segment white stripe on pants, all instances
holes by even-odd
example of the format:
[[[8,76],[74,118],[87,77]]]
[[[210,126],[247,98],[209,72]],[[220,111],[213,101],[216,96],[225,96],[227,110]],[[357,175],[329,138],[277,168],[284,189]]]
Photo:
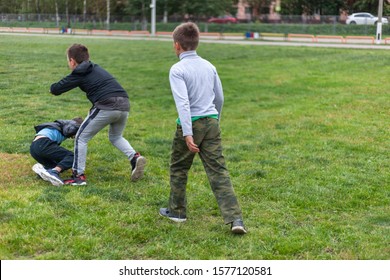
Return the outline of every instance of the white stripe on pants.
[[[101,110],[94,107],[81,125],[75,138],[74,154],[75,154],[73,165],[73,170],[77,172],[77,175],[84,174],[86,165],[87,147],[88,142],[101,130],[109,124],[109,139],[112,144],[126,155],[129,160],[134,156],[136,152],[127,140],[122,135],[127,122],[129,112],[123,111],[115,111]]]

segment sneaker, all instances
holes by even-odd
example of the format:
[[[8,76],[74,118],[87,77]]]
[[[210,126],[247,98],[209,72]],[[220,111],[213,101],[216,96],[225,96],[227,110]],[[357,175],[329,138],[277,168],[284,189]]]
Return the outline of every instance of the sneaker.
[[[38,163],[37,163],[33,165],[32,170],[37,174],[39,178],[43,179],[41,175],[44,172],[46,172],[46,170],[42,164]]]
[[[79,175],[73,174],[71,179],[64,180],[64,184],[67,185],[79,186],[83,185],[87,185],[86,178],[87,177],[83,174]]]
[[[234,220],[231,224],[231,229],[232,233],[239,234],[245,234],[247,233],[247,229],[246,231],[243,221],[240,219],[236,219],[238,220]]]
[[[186,217],[185,215],[180,217],[181,216],[177,217],[176,217],[172,215],[171,214],[168,208],[160,208],[159,213],[161,216],[166,217],[173,221],[177,222],[181,223],[179,222],[184,222],[186,221]]]
[[[59,172],[53,169],[50,169],[46,170],[40,174],[41,178],[46,181],[50,182],[52,185],[57,186],[62,186],[64,183],[60,177],[59,174]]]
[[[131,178],[132,181],[136,181],[142,178],[144,173],[144,168],[146,164],[146,159],[138,153],[136,153],[130,162],[132,167]]]

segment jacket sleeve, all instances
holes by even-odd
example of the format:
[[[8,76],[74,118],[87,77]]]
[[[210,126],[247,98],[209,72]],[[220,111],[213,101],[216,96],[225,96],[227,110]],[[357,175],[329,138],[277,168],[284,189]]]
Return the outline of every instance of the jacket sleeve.
[[[65,77],[58,82],[57,83],[53,83],[50,88],[50,92],[55,95],[59,95],[70,90],[75,88],[79,86],[81,81],[81,75],[71,74]]]

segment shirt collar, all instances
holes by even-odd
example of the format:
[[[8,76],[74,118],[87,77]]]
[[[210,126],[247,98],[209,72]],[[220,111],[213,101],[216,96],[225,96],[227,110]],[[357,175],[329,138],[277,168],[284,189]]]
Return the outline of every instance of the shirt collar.
[[[197,56],[196,50],[191,50],[193,51],[186,51],[180,54],[179,56],[180,60],[181,60],[188,57],[193,57]]]

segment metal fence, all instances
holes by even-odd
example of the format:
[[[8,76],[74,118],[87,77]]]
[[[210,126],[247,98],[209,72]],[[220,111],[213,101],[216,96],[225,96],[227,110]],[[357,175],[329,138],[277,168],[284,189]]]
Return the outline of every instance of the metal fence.
[[[71,14],[67,15],[63,14],[58,15],[58,17],[54,14],[7,14],[1,13],[1,22],[5,23],[22,22],[48,22],[65,21],[69,21],[73,23],[82,22],[92,22],[94,21],[99,22],[106,21],[106,14],[96,14],[92,15],[88,14],[84,15],[76,14]],[[326,16],[312,15],[272,15],[264,14],[250,20],[246,19],[237,19],[242,23],[247,23],[256,22],[278,24],[328,24],[345,23],[346,17],[344,16],[324,15]],[[206,22],[209,18],[202,16],[172,15],[165,18],[167,22],[173,22],[188,21],[188,20],[200,22]],[[143,18],[139,16],[123,15],[110,15],[110,22],[124,22],[141,21]],[[164,22],[164,17],[162,16],[157,16],[157,21]],[[144,16],[144,20],[150,20],[148,14]]]
[[[172,31],[179,22],[188,21],[190,20],[198,23],[201,31],[208,32],[234,32],[238,33],[253,32],[267,32],[288,34],[289,33],[298,33],[320,35],[375,35],[375,25],[346,25],[346,16],[337,16],[333,15],[323,16],[312,16],[298,15],[300,16],[260,15],[256,19],[248,20],[242,20],[237,24],[207,24],[208,18],[202,17],[192,17],[177,15],[172,15],[168,17],[157,16],[157,31]],[[57,16],[54,14],[0,14],[0,25],[12,27],[32,27],[55,28],[71,27],[72,28],[95,29],[126,30],[150,30],[150,15],[145,16],[144,18],[130,15],[110,15],[110,21],[108,24],[105,14],[84,15],[80,14],[61,14]],[[382,30],[384,35],[390,35],[390,30],[389,25],[384,25]]]

